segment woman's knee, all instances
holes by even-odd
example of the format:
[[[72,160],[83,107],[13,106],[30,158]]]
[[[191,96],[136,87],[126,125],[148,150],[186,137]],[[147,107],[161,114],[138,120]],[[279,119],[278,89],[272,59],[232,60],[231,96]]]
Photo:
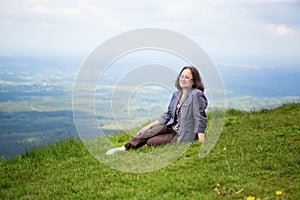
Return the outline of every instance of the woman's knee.
[[[174,137],[174,135],[172,134],[165,134],[163,135],[154,136],[154,137],[148,139],[146,143],[148,147],[149,146],[155,146],[164,144],[169,143],[172,141],[173,141]]]

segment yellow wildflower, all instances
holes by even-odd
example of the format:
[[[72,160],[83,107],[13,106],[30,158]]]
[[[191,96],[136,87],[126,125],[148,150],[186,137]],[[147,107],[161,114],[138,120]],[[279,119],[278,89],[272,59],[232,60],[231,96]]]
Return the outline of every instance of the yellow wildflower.
[[[277,196],[280,196],[284,193],[280,190],[278,190],[275,192]]]
[[[250,196],[247,197],[247,200],[255,200],[255,197],[254,197],[250,195]]]

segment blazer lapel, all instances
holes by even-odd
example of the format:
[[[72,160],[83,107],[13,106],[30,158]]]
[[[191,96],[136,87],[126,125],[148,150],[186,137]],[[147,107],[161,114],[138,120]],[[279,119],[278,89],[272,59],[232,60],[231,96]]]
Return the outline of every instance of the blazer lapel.
[[[180,96],[181,98],[182,91],[179,91],[176,95],[176,103],[175,107],[180,100]]]
[[[192,88],[188,90],[186,94],[181,103],[181,106],[183,104],[190,94],[191,93],[193,89]],[[180,92],[180,94],[181,96],[182,92]],[[180,95],[179,97],[180,99]]]

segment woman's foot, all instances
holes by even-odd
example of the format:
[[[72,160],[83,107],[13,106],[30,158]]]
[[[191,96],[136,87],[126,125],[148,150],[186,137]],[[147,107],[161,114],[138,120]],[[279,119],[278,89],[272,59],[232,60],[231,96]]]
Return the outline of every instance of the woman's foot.
[[[106,152],[106,155],[111,155],[117,152],[124,151],[126,151],[126,147],[124,146],[120,147],[113,148],[111,149]]]

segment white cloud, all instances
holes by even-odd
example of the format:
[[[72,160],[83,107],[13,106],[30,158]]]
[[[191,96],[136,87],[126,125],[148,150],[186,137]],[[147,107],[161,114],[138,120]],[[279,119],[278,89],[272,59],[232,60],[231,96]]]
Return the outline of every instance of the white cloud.
[[[191,0],[187,1],[173,0],[146,0],[142,1],[134,0],[126,2],[119,0],[104,1],[86,0],[69,1],[59,0],[14,0],[6,1],[0,0],[0,53],[5,54],[14,53],[7,50],[11,47],[15,49],[34,49],[40,52],[48,50],[54,51],[76,51],[80,50],[89,51],[107,39],[122,32],[139,28],[150,27],[171,29],[192,38],[210,52],[215,52],[219,54],[247,54],[255,52],[259,54],[268,53],[281,53],[273,49],[281,49],[282,44],[278,44],[278,48],[273,48],[272,43],[280,36],[293,36],[291,37],[280,37],[283,41],[279,41],[285,45],[285,53],[298,52],[295,44],[299,44],[299,29],[300,23],[289,15],[290,10],[292,15],[295,11],[286,1],[266,0],[245,1],[231,0],[227,1],[219,0]],[[267,42],[271,45],[261,46]]]
[[[13,22],[10,20],[4,19],[0,19],[0,26],[9,26],[13,25]]]
[[[225,63],[227,64],[221,64],[222,66],[231,67],[241,68],[250,69],[259,69],[267,67],[265,66],[258,65],[246,64],[229,64]]]
[[[286,26],[287,25],[279,24],[267,24],[266,26],[267,30],[276,35],[280,36],[284,36],[292,34],[294,31]]]

